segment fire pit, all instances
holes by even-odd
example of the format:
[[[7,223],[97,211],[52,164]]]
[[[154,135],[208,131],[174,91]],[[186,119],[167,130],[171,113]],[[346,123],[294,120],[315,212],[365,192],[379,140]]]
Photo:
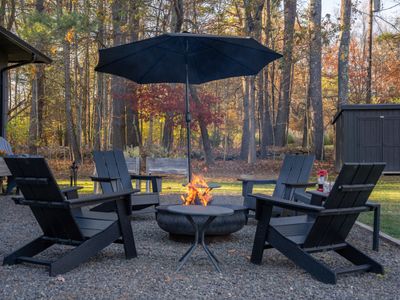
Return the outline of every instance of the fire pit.
[[[212,201],[211,190],[220,186],[217,185],[207,184],[204,179],[200,176],[193,175],[193,181],[187,185],[187,197],[181,196],[184,205],[191,205],[195,204],[205,206],[210,205],[214,205],[229,208],[233,210],[234,214],[227,216],[219,216],[212,222],[205,232],[205,235],[210,236],[214,236],[227,235],[238,231],[243,228],[247,221],[248,209],[244,206],[228,204],[213,204]],[[172,205],[163,205],[157,207],[156,218],[159,227],[172,235],[189,236],[193,236],[195,232],[192,226],[185,216],[168,211],[168,207]],[[193,216],[194,221],[201,227],[206,221],[208,217],[198,216]]]

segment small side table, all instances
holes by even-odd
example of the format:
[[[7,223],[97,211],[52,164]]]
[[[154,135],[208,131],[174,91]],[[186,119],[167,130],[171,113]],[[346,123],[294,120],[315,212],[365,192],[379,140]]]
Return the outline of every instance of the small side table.
[[[379,242],[380,220],[380,215],[381,205],[378,203],[371,201],[367,201],[365,205],[366,206],[374,213],[373,230],[373,242],[372,249],[375,251],[379,251]],[[311,199],[310,204],[313,205],[322,205],[325,200],[329,195],[329,193],[326,193],[318,191],[307,191],[307,193],[311,194]]]
[[[180,214],[185,216],[191,224],[195,230],[195,238],[193,244],[179,260],[180,263],[177,269],[178,272],[181,269],[188,259],[192,254],[198,245],[201,245],[205,252],[206,252],[207,256],[217,271],[221,272],[219,265],[219,261],[213,253],[209,249],[205,243],[205,232],[208,227],[213,220],[218,216],[226,216],[231,215],[235,212],[232,209],[220,206],[216,206],[210,205],[206,206],[196,205],[175,205],[168,207],[168,211],[176,214]],[[201,226],[194,221],[193,216],[204,216],[208,217],[205,223]]]

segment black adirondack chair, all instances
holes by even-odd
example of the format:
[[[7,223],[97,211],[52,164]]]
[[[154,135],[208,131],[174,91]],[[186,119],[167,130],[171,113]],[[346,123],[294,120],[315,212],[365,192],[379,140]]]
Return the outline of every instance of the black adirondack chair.
[[[306,187],[313,186],[316,184],[308,182],[315,157],[314,155],[286,155],[283,162],[278,179],[263,179],[239,178],[238,180],[242,182],[242,194],[244,198],[244,206],[248,207],[251,210],[255,210],[256,206],[256,200],[250,195],[252,194],[254,185],[261,185],[274,184],[275,188],[272,197],[282,198],[290,201],[292,196],[295,192],[304,191]],[[279,208],[274,208],[274,214],[280,214],[283,210]]]
[[[129,215],[131,214],[130,205],[130,196],[135,190],[128,190],[117,193],[83,197],[77,199],[67,200],[63,193],[59,188],[44,158],[40,157],[26,157],[10,156],[5,158],[8,167],[15,178],[16,182],[24,197],[14,197],[15,204],[28,205],[31,209],[44,234],[4,258],[3,265],[10,265],[25,262],[48,266],[50,276],[66,273],[86,261],[104,248],[113,243],[123,243],[126,258],[129,259],[137,256]],[[75,246],[75,248],[56,260],[50,261],[40,259],[33,257],[55,244],[59,244]],[[116,207],[117,215],[94,212],[84,212],[80,207],[109,202]]]
[[[383,274],[384,270],[380,264],[347,242],[346,239],[360,213],[369,210],[366,203],[385,166],[384,163],[361,164],[355,163],[345,163],[330,193],[323,206],[310,205],[300,202],[289,201],[261,194],[253,194],[257,202],[256,214],[259,220],[257,226],[251,258],[252,263],[261,264],[264,249],[275,248],[299,266],[308,272],[317,279],[325,283],[336,284],[338,274],[366,271]],[[352,266],[332,269],[322,262],[313,257],[311,253],[322,251],[334,251],[352,263]],[[271,218],[273,205],[307,213],[306,215],[276,218]]]
[[[127,165],[122,151],[116,150],[111,151],[94,151],[93,153],[97,176],[92,177],[92,181],[99,182],[103,193],[109,193],[121,191],[132,190],[132,180],[147,180],[152,182],[152,192],[144,192],[136,193],[131,195],[132,205],[132,210],[140,210],[150,206],[155,206],[159,205],[159,188],[161,185],[162,176],[129,174]],[[110,212],[116,209],[115,208],[112,203],[104,203],[92,209],[93,211]]]

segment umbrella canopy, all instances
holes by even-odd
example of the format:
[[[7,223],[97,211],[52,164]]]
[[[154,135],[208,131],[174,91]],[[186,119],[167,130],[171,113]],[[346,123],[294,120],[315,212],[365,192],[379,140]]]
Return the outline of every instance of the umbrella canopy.
[[[199,84],[219,79],[240,76],[256,75],[265,65],[283,56],[248,37],[236,37],[183,33],[170,33],[151,38],[106,49],[99,50],[99,63],[94,70],[124,77],[140,84],[151,83],[186,83],[186,111],[187,133],[188,170],[189,182],[191,178],[190,149],[190,121],[188,84]]]
[[[124,77],[141,84],[148,83],[186,83],[186,66],[188,70],[189,84],[199,84],[219,79],[240,76],[255,75],[266,65],[270,62],[281,57],[281,55],[262,45],[252,38],[244,37],[231,37],[184,33],[171,33],[107,49],[99,49],[99,62],[95,70]]]

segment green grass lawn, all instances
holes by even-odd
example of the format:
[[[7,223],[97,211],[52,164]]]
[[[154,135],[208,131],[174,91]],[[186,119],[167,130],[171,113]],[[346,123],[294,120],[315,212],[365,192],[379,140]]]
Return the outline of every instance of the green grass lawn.
[[[379,182],[371,196],[371,200],[381,203],[381,230],[386,233],[396,238],[400,238],[400,177],[396,176],[384,176]],[[220,184],[221,188],[213,190],[213,195],[241,195],[241,183],[237,181],[229,181],[225,179],[220,180],[216,180],[213,182]],[[185,192],[185,188],[182,186],[183,180],[171,180],[165,179],[163,182],[163,194],[177,194]],[[78,185],[83,186],[81,193],[93,193],[93,183],[89,180],[79,180]],[[364,223],[372,226],[373,220],[373,213],[363,213],[359,218],[360,221]],[[266,187],[258,187],[254,189],[254,192],[272,193],[273,189],[273,186]],[[59,184],[65,186],[69,184],[69,181],[60,179]]]

